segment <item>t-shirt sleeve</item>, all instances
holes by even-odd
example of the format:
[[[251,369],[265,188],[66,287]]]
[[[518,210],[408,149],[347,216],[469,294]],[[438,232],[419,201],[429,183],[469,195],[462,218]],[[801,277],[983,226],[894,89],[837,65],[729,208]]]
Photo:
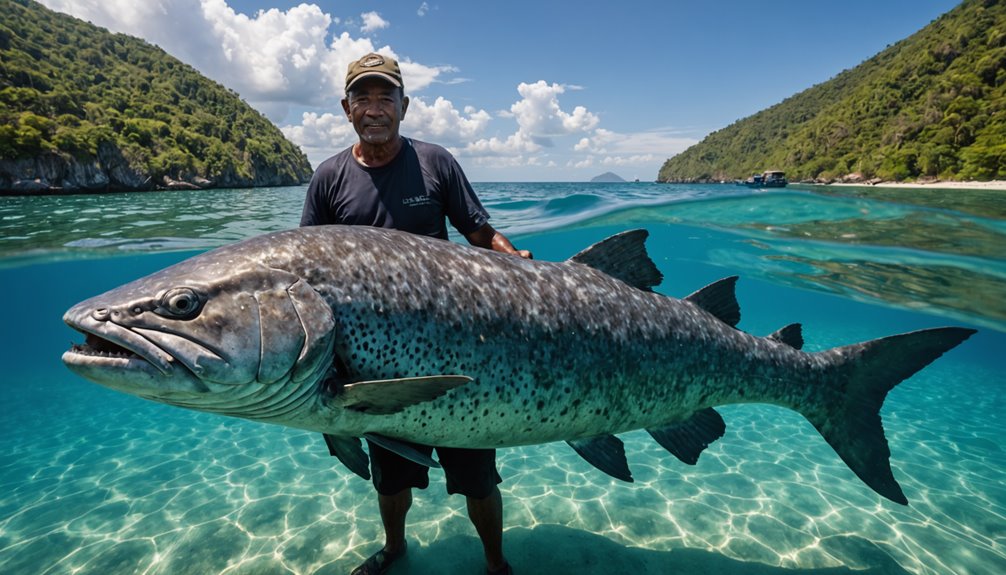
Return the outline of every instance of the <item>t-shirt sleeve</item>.
[[[301,227],[307,226],[324,225],[335,223],[330,212],[330,202],[327,198],[330,188],[329,181],[331,172],[324,163],[313,175],[308,187],[306,194],[300,222]]]
[[[466,235],[479,229],[488,222],[489,216],[457,161],[452,157],[448,156],[446,160],[448,176],[447,197],[447,216],[453,227],[462,234]]]

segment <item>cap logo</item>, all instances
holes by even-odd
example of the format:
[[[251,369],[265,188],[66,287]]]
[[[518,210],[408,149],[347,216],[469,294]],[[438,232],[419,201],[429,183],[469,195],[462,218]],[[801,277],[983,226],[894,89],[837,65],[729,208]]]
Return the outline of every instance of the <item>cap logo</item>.
[[[367,68],[380,66],[385,64],[385,60],[381,56],[377,55],[374,55],[362,61],[358,64],[362,67],[367,67]]]

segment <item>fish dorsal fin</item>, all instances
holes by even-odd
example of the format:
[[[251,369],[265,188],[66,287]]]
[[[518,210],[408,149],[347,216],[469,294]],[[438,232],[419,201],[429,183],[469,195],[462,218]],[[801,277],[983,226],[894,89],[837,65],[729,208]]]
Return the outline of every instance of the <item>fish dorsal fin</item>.
[[[385,449],[393,452],[407,459],[424,466],[436,468],[440,468],[442,466],[430,456],[419,452],[411,446],[398,440],[376,434],[368,433],[363,436],[373,443]]]
[[[384,415],[393,414],[413,405],[436,399],[454,388],[471,382],[473,378],[457,375],[438,375],[432,376],[356,382],[343,385],[341,389],[335,391],[334,399],[340,403],[343,408],[374,415]]]
[[[645,241],[649,233],[643,229],[625,231],[607,238],[587,248],[570,258],[574,262],[591,267],[642,290],[651,291],[653,287],[661,283],[663,276],[646,252]]]
[[[349,469],[364,479],[370,480],[371,476],[369,470],[369,460],[367,454],[362,450],[360,438],[356,437],[340,436],[326,434],[322,434],[328,447],[331,455],[336,457]]]
[[[695,465],[702,451],[725,433],[725,424],[720,414],[712,408],[707,408],[694,413],[689,419],[679,423],[673,424],[657,429],[647,429],[651,436],[662,446],[683,462],[690,465]]]
[[[712,283],[696,291],[683,299],[703,309],[732,327],[736,327],[740,320],[740,308],[735,295],[735,285],[739,276],[731,276]]]
[[[804,342],[802,334],[802,326],[798,322],[784,326],[766,337],[787,345],[798,350],[802,349]]]
[[[613,435],[602,435],[589,438],[566,441],[572,448],[591,465],[611,476],[623,481],[634,482],[626,459],[623,442]]]

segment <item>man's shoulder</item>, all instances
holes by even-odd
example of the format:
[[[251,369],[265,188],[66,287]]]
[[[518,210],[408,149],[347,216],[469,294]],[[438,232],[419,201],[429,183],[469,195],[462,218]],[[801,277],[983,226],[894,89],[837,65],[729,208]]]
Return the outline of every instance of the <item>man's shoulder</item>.
[[[337,171],[346,165],[348,159],[352,159],[352,145],[344,150],[332,156],[320,163],[316,171]]]
[[[420,157],[426,157],[436,159],[454,160],[453,156],[447,149],[440,145],[411,138],[407,138],[407,141]]]

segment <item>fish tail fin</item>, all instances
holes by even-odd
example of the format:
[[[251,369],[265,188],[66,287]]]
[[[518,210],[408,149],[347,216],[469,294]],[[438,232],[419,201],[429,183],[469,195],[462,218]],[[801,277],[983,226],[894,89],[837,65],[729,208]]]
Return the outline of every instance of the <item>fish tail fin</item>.
[[[908,502],[890,467],[890,450],[884,432],[880,415],[880,410],[889,390],[971,336],[976,330],[948,327],[923,330],[886,337],[823,352],[837,355],[844,393],[842,400],[823,406],[809,414],[804,414],[855,474],[877,493],[905,506]]]

